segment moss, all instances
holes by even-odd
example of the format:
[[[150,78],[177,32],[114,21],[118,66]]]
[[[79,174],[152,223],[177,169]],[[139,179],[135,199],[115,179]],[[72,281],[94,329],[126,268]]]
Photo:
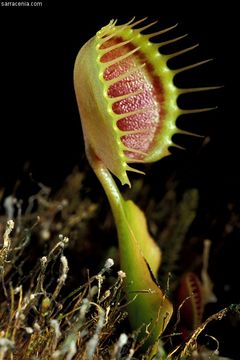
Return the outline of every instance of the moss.
[[[53,191],[39,183],[37,192],[20,203],[16,194],[6,197],[2,196],[4,212],[1,216],[0,231],[1,238],[0,257],[0,279],[1,283],[0,302],[0,359],[90,359],[151,359],[150,351],[140,356],[138,352],[140,345],[137,340],[137,333],[132,333],[127,320],[126,301],[122,286],[125,274],[119,269],[118,256],[113,221],[103,198],[85,190],[87,173],[81,173],[76,170],[66,180],[62,189]],[[198,195],[196,190],[186,190],[179,197],[176,184],[168,183],[168,190],[160,202],[152,197],[148,185],[136,182],[133,186],[135,199],[143,204],[148,199],[148,211],[150,215],[150,228],[167,254],[172,249],[171,256],[166,257],[163,270],[163,280],[171,270],[173,276],[168,285],[172,295],[181,275],[190,265],[179,262],[188,240],[192,245],[197,241],[193,220],[198,216]],[[164,359],[168,354],[168,359],[203,359],[208,358],[221,359],[218,351],[207,349],[206,344],[200,345],[198,338],[212,320],[219,320],[230,314],[237,321],[239,310],[238,305],[227,307],[211,316],[184,342],[178,334],[174,321],[168,328],[159,345],[159,352],[154,359]],[[201,263],[202,254],[200,250],[195,256],[197,269]],[[234,228],[233,218],[233,214],[229,220]],[[115,260],[106,259],[109,253]],[[215,349],[219,347],[218,340],[215,341]]]

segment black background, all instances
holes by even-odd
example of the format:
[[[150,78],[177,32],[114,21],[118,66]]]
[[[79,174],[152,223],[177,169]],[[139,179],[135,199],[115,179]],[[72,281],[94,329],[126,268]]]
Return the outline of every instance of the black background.
[[[0,118],[1,124],[1,173],[0,183],[9,185],[21,172],[24,163],[30,160],[32,172],[43,181],[52,184],[59,183],[75,164],[79,164],[84,156],[81,127],[75,99],[72,78],[74,61],[79,49],[99,28],[108,23],[110,18],[117,18],[123,22],[130,19],[135,12],[125,10],[122,15],[114,12],[103,15],[98,15],[98,9],[84,10],[79,7],[65,4],[56,6],[43,1],[43,8],[26,8],[1,7],[1,96]],[[215,58],[214,63],[204,66],[202,70],[196,70],[188,75],[197,74],[198,78],[194,85],[224,85],[217,97],[208,102],[208,94],[200,106],[220,106],[217,111],[201,117],[201,122],[197,117],[187,122],[185,127],[190,131],[196,123],[196,128],[200,134],[212,136],[206,152],[198,160],[196,176],[204,181],[213,183],[217,186],[223,185],[222,192],[238,190],[238,168],[237,164],[238,140],[237,127],[238,123],[237,114],[236,83],[234,23],[233,14],[223,4],[213,5],[194,2],[190,5],[183,2],[177,6],[170,2],[163,7],[155,5],[149,20],[160,19],[161,28],[179,22],[178,35],[189,33],[189,44],[200,43],[199,56],[187,59],[186,63],[209,58]],[[146,16],[144,9],[136,14],[138,18]],[[170,166],[178,166],[178,160]]]
[[[159,170],[160,174],[157,180],[165,179],[176,168],[176,176],[188,186],[196,186],[200,191],[203,204],[217,212],[226,207],[229,202],[234,202],[239,210],[240,193],[239,188],[239,135],[238,131],[239,113],[237,82],[237,60],[236,9],[232,9],[230,4],[203,2],[180,2],[176,5],[172,2],[165,3],[157,2],[153,5],[149,2],[132,10],[125,5],[114,11],[112,6],[105,4],[86,4],[83,10],[80,5],[54,4],[43,1],[43,8],[26,8],[0,7],[1,27],[0,56],[0,104],[0,186],[6,187],[6,192],[10,193],[17,179],[22,176],[24,166],[28,163],[29,169],[35,179],[53,187],[58,187],[77,164],[82,169],[86,164],[81,126],[74,94],[72,77],[74,61],[81,46],[112,18],[117,18],[123,23],[134,15],[140,18],[149,14],[150,20],[160,19],[161,28],[179,22],[178,36],[188,31],[191,44],[199,42],[201,46],[196,60],[215,58],[214,62],[195,75],[199,85],[224,85],[224,88],[212,95],[202,96],[207,106],[220,106],[217,110],[208,114],[194,117],[184,123],[186,129],[194,130],[211,138],[206,146],[201,146],[202,140],[197,139],[189,142],[185,137],[178,142],[187,146],[187,152],[174,151],[174,155],[153,166],[153,171]],[[233,292],[222,300],[222,307],[239,300],[239,249],[240,235],[238,231],[219,261],[215,280],[221,283],[221,279],[227,280],[233,285]],[[226,355],[238,357],[236,347],[237,335],[235,331],[225,338],[228,350]]]

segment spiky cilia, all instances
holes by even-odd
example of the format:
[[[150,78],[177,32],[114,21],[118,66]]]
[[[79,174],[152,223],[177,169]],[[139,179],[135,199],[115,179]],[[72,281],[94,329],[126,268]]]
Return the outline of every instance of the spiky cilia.
[[[116,25],[116,21],[112,21],[100,31],[82,47],[76,60],[74,75],[76,93],[80,110],[85,140],[86,148],[91,147],[95,154],[115,176],[119,178],[122,184],[130,184],[126,171],[141,172],[128,164],[138,162],[142,163],[156,161],[169,154],[169,146],[174,145],[172,139],[173,134],[187,132],[177,128],[176,121],[179,115],[198,110],[183,110],[178,107],[177,100],[179,95],[191,91],[207,90],[211,88],[179,89],[174,84],[174,76],[181,71],[187,70],[201,64],[205,61],[172,71],[167,64],[168,60],[194,48],[195,46],[167,55],[161,53],[161,47],[178,40],[182,37],[155,44],[149,40],[171,30],[176,26],[148,34],[142,32],[157,22],[137,28],[135,27],[147,19],[136,21],[132,20],[124,25]]]
[[[187,338],[191,332],[195,329],[201,324],[204,307],[204,302],[202,290],[202,285],[200,281],[197,276],[191,272],[187,272],[181,279],[178,291],[177,298],[178,304],[181,305],[180,313],[181,321],[181,329],[184,338]]]
[[[129,318],[132,328],[140,331],[139,336],[145,350],[152,346],[153,354],[157,351],[159,337],[165,329],[173,313],[173,307],[166,294],[160,287],[156,279],[161,260],[161,251],[149,233],[144,213],[134,203],[123,198],[111,174],[115,175],[122,183],[131,185],[126,171],[141,172],[129,165],[133,163],[143,163],[156,161],[169,154],[169,148],[173,143],[172,136],[177,133],[192,134],[177,128],[176,121],[179,116],[189,112],[206,111],[207,109],[186,110],[180,109],[177,103],[179,95],[193,91],[207,90],[212,88],[178,89],[174,83],[174,77],[177,73],[193,68],[206,62],[204,61],[176,70],[171,70],[167,64],[169,59],[195,48],[195,46],[167,55],[161,53],[161,47],[178,40],[182,37],[155,44],[149,39],[169,31],[175,26],[150,34],[142,33],[157,22],[138,27],[145,19],[134,22],[134,19],[123,25],[116,25],[116,21],[112,21],[102,29],[81,48],[77,56],[74,69],[74,85],[82,123],[87,157],[91,165],[102,185],[111,205],[118,233],[121,269],[126,273],[125,286]]]

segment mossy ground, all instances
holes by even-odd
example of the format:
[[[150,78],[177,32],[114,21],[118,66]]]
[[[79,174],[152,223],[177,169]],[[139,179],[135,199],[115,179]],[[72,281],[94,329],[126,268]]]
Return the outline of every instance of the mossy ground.
[[[66,180],[62,187],[55,191],[43,185],[35,183],[35,192],[23,200],[19,200],[18,195],[23,184],[18,184],[11,195],[5,196],[2,191],[2,200],[0,264],[1,274],[0,335],[0,359],[151,359],[147,354],[139,354],[138,350],[140,345],[137,340],[137,333],[132,333],[127,320],[127,306],[122,285],[124,277],[119,264],[116,235],[112,217],[103,194],[88,190],[88,173],[75,170]],[[222,344],[224,336],[217,337],[218,327],[224,331],[219,322],[214,320],[229,319],[225,326],[231,327],[233,335],[239,325],[239,308],[228,303],[223,310],[219,307],[226,301],[220,298],[221,292],[215,284],[214,289],[218,302],[206,310],[202,325],[184,342],[176,326],[177,314],[176,302],[174,298],[181,274],[186,271],[195,271],[198,275],[202,265],[203,236],[200,231],[198,221],[202,223],[199,193],[196,189],[181,190],[176,182],[169,180],[160,199],[152,196],[152,188],[142,180],[134,180],[130,196],[144,208],[149,220],[150,231],[163,249],[164,259],[159,276],[161,286],[167,288],[176,308],[175,316],[162,338],[159,355],[155,359],[164,359],[169,354],[169,359],[221,359],[222,355],[231,357],[234,352]],[[229,234],[234,232],[239,223],[239,216],[234,210],[234,205],[229,205],[220,245],[213,242],[210,257],[210,275],[214,284],[214,268],[217,264],[211,257],[220,253]],[[219,231],[219,220],[215,217],[215,225]],[[167,354],[162,353],[162,344]],[[236,348],[233,337],[232,347]],[[217,325],[212,328],[214,321]]]

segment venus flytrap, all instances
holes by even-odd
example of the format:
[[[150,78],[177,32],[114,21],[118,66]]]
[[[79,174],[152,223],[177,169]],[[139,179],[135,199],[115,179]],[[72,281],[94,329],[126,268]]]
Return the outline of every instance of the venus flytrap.
[[[102,29],[81,48],[76,59],[74,71],[74,86],[81,118],[85,143],[86,154],[91,165],[102,185],[110,203],[113,213],[118,233],[121,264],[122,270],[126,273],[125,288],[129,304],[128,308],[130,321],[134,329],[142,328],[141,338],[146,337],[145,348],[155,343],[166,327],[172,315],[172,305],[158,284],[156,278],[161,260],[161,251],[148,232],[144,213],[130,200],[126,201],[122,196],[111,174],[115,175],[121,183],[130,185],[127,171],[142,172],[130,166],[131,163],[144,163],[156,161],[169,154],[169,146],[173,146],[172,136],[177,133],[192,134],[176,127],[176,120],[180,115],[193,112],[204,111],[209,109],[185,110],[178,107],[177,100],[179,95],[190,92],[208,90],[213,88],[178,89],[174,84],[174,76],[180,72],[191,69],[206,62],[204,61],[176,70],[171,70],[167,64],[168,60],[195,48],[195,46],[182,50],[170,55],[163,55],[160,47],[179,40],[183,37],[159,43],[152,43],[150,39],[172,30],[175,26],[151,34],[141,33],[156,23],[156,22],[136,28],[147,19],[134,22],[134,19],[123,25],[116,25],[116,21],[112,21]]]
[[[190,334],[202,324],[203,319],[203,315],[205,306],[209,303],[213,303],[217,301],[215,294],[213,292],[213,285],[207,271],[208,266],[211,241],[207,239],[204,240],[203,255],[203,263],[201,273],[201,277],[198,277],[195,273],[191,272],[186,272],[181,278],[179,283],[179,287],[177,293],[176,299],[179,306],[180,318],[180,327],[183,339],[189,338]]]
[[[137,329],[144,324],[148,329],[148,336],[142,332],[142,336],[148,337],[146,346],[154,343],[165,328],[172,314],[172,306],[157,283],[155,278],[158,269],[157,266],[160,262],[160,251],[156,244],[150,236],[147,229],[144,215],[138,207],[131,201],[124,200],[117,187],[112,177],[101,161],[97,159],[93,160],[88,153],[91,164],[103,187],[108,197],[113,212],[118,234],[120,253],[121,267],[126,274],[125,286],[128,302],[129,319],[133,328]],[[136,223],[139,218],[144,221],[140,223]],[[141,247],[144,239],[145,245]],[[148,258],[149,262],[145,259]],[[130,221],[134,218],[134,221]]]

